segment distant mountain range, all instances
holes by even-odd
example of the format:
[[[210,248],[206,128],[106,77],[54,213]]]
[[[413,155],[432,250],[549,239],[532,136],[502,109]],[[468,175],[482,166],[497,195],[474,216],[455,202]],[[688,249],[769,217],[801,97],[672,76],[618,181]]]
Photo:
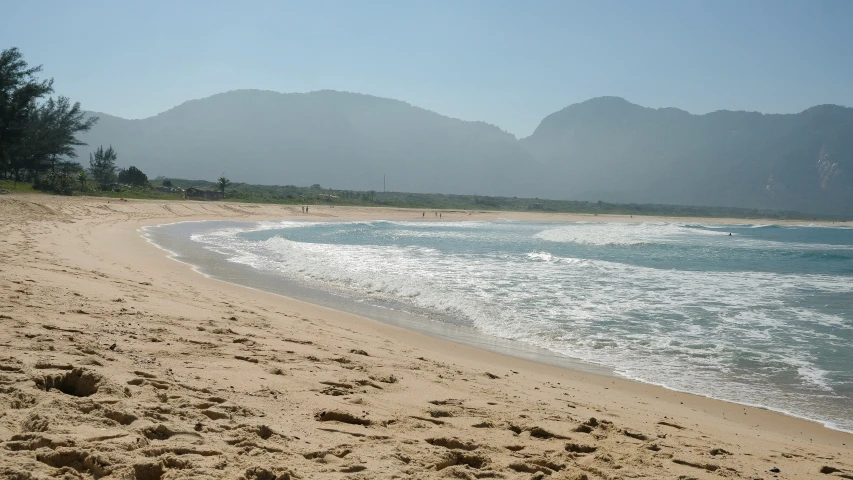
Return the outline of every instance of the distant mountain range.
[[[779,209],[828,214],[853,214],[853,108],[822,104],[797,114],[778,115],[722,111],[697,116],[674,108],[650,109],[616,97],[603,97],[572,105],[546,117],[531,136],[520,140],[491,124],[454,119],[395,100],[335,91],[289,94],[243,89],[190,101],[148,119],[130,120],[99,113],[101,121],[82,139],[90,145],[77,151],[84,160],[97,144],[113,144],[119,155],[119,165],[134,165],[150,175],[211,180],[224,173],[234,180],[251,183],[287,185],[320,185],[342,189],[381,190],[383,174],[388,176],[388,190],[430,193],[457,193],[639,203],[661,203]]]

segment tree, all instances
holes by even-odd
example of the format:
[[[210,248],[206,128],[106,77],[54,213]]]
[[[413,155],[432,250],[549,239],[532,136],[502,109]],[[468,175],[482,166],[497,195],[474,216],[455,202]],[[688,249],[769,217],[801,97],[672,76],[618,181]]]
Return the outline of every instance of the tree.
[[[219,189],[221,193],[223,198],[225,198],[225,192],[227,187],[231,185],[231,181],[223,175],[218,179],[217,183],[218,189]]]
[[[148,184],[148,179],[146,174],[145,174],[135,166],[130,166],[129,168],[120,170],[118,174],[118,182],[124,184],[129,184],[135,186],[144,186]]]
[[[10,48],[0,52],[0,165],[5,171],[10,167],[11,160],[8,156],[8,150],[13,146],[21,143],[25,135],[32,113],[37,107],[37,100],[53,91],[53,80],[40,80],[35,75],[41,71],[41,66],[31,67],[23,60],[23,56],[17,48]]]
[[[111,146],[105,151],[101,145],[95,150],[94,154],[90,153],[90,172],[93,178],[102,188],[116,182],[116,168],[115,164],[117,157],[115,150]]]
[[[52,97],[35,110],[35,117],[31,123],[41,130],[41,142],[37,147],[42,158],[39,160],[48,160],[51,171],[56,171],[57,159],[61,157],[76,158],[77,154],[74,147],[86,144],[76,138],[77,134],[88,131],[98,122],[98,117],[85,118],[79,102],[72,104],[67,97],[59,96],[55,101]]]
[[[77,156],[74,147],[86,144],[76,138],[78,134],[89,130],[98,121],[97,117],[86,118],[78,102],[73,104],[68,98],[61,96],[39,103],[39,99],[53,91],[53,80],[39,80],[36,76],[42,67],[29,67],[16,48],[0,51],[0,167],[5,172],[12,171],[15,181],[19,181],[22,172],[27,172],[37,185],[41,173],[48,170],[54,173],[75,173],[78,165],[74,162],[59,160],[63,157],[73,158]]]
[[[80,171],[84,170],[83,166],[78,162],[67,160],[58,160],[55,164],[54,171],[74,175],[76,176]]]
[[[77,180],[80,182],[81,186],[81,190],[84,190],[86,186],[86,182],[88,178],[87,174],[85,169],[81,170],[80,170],[77,176]]]
[[[172,188],[173,186],[172,182],[168,179],[164,179],[161,184],[163,187]]]

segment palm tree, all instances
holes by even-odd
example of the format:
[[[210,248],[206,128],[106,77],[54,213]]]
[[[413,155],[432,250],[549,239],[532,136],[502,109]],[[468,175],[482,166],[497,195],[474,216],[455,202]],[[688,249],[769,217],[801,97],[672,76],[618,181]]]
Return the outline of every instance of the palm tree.
[[[231,181],[223,175],[217,180],[217,185],[221,193],[223,198],[225,198],[225,192],[227,187],[231,185]]]

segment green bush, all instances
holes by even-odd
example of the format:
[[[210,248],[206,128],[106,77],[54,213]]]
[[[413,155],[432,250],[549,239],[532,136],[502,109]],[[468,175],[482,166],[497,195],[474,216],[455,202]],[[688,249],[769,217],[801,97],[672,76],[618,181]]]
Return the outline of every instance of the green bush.
[[[34,188],[48,192],[50,192],[62,195],[72,195],[76,182],[76,177],[70,174],[58,172],[50,172],[40,177],[36,177],[34,184]]]

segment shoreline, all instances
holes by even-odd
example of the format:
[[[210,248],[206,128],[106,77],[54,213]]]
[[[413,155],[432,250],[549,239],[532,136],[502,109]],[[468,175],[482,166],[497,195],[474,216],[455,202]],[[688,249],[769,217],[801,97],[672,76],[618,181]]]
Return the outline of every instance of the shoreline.
[[[183,254],[158,243],[150,229],[182,223],[178,222],[166,224],[141,227],[142,236],[152,245],[166,253],[169,258],[192,269],[196,273],[210,279],[265,293],[276,295],[288,301],[297,301],[396,327],[415,333],[426,335],[439,340],[459,344],[502,355],[580,372],[627,379],[616,374],[611,367],[560,354],[544,348],[526,344],[519,341],[490,336],[463,324],[451,324],[429,319],[418,314],[393,308],[359,303],[349,298],[342,297],[310,287],[298,286],[299,290],[289,291],[287,287],[277,287],[272,285],[278,278],[244,265],[232,266],[237,270],[250,271],[253,281],[230,280],[227,275],[207,272],[199,259],[194,262]],[[230,275],[246,279],[245,275]],[[268,281],[253,280],[262,277]],[[218,263],[226,258],[213,260]],[[190,223],[207,223],[208,221],[194,222]],[[220,253],[210,256],[221,257]],[[461,334],[464,338],[454,338]]]
[[[296,292],[287,293],[287,288],[277,288],[272,284],[277,278],[244,265],[232,265],[234,269],[249,270],[253,276],[237,275],[245,281],[231,279],[225,274],[207,273],[201,259],[186,259],[189,252],[203,247],[195,245],[188,247],[184,245],[185,252],[175,251],[157,242],[156,234],[152,229],[184,223],[209,223],[215,221],[190,221],[147,226],[139,229],[142,236],[152,245],[166,253],[169,258],[190,267],[194,272],[207,278],[279,296],[289,301],[300,301],[341,313],[358,316],[367,320],[401,328],[408,331],[426,335],[438,340],[459,344],[500,355],[570,370],[580,373],[617,378],[631,382],[662,388],[666,390],[752,408],[774,412],[793,418],[815,423],[825,428],[847,434],[853,433],[826,421],[810,418],[770,406],[726,399],[671,387],[664,384],[626,376],[617,372],[613,366],[590,362],[517,341],[491,336],[464,325],[450,325],[430,320],[417,314],[392,310],[383,313],[379,307],[357,304],[350,299],[338,301],[326,299],[327,293],[310,287],[303,288],[319,295],[307,300]],[[215,253],[213,262],[227,261],[224,255]],[[406,321],[391,319],[394,315],[407,317]],[[463,334],[463,338],[454,338],[454,333]],[[254,280],[256,278],[267,278],[273,281]],[[324,221],[353,221],[345,219]]]
[[[258,468],[310,478],[339,478],[346,473],[365,472],[366,478],[442,478],[490,471],[508,478],[526,478],[544,467],[557,478],[602,478],[618,474],[715,478],[722,472],[755,478],[777,465],[787,478],[813,478],[825,464],[851,475],[852,435],[784,414],[688,394],[616,377],[603,377],[501,355],[431,337],[372,320],[198,275],[188,264],[176,262],[138,233],[140,227],[187,220],[258,220],[299,217],[298,208],[233,204],[144,201],[113,202],[108,199],[7,195],[0,198],[0,212],[11,221],[2,228],[0,280],[6,300],[0,307],[3,352],[14,389],[29,400],[0,417],[0,443],[37,441],[39,447],[15,449],[0,462],[0,473],[17,469],[50,475],[61,460],[44,460],[71,447],[82,456],[102,453],[117,476],[143,464],[165,472],[191,469],[195,474],[232,479]],[[37,388],[30,379],[63,374],[63,368],[37,368],[36,362],[47,359],[55,366],[84,365],[102,378],[102,389],[89,398],[103,400],[95,410],[78,409],[87,400]],[[321,207],[308,218],[409,219],[422,210],[376,210]],[[94,440],[71,425],[96,422],[117,440]],[[507,218],[507,212],[465,213],[441,220]],[[120,409],[138,418],[127,426],[109,419],[107,409]],[[211,392],[226,400],[218,406],[192,407],[190,398],[211,398]],[[362,409],[371,425],[345,415],[324,422],[324,412],[355,414]],[[133,449],[104,447],[104,442],[122,443],[131,438],[147,445]],[[27,422],[35,416],[54,419],[41,433]],[[434,438],[456,438],[472,450],[450,448]],[[249,438],[261,422],[276,434]],[[595,446],[594,452],[571,451],[566,443]],[[367,376],[375,386],[354,387],[354,381]],[[581,428],[591,416],[609,421]],[[174,434],[145,434],[161,425]],[[247,438],[232,444],[228,439],[239,433]],[[63,337],[56,328],[80,331]],[[334,455],[344,444],[351,454]],[[168,455],[186,460],[179,467]],[[289,406],[285,411],[274,406],[283,401]],[[730,453],[709,454],[716,447]]]

